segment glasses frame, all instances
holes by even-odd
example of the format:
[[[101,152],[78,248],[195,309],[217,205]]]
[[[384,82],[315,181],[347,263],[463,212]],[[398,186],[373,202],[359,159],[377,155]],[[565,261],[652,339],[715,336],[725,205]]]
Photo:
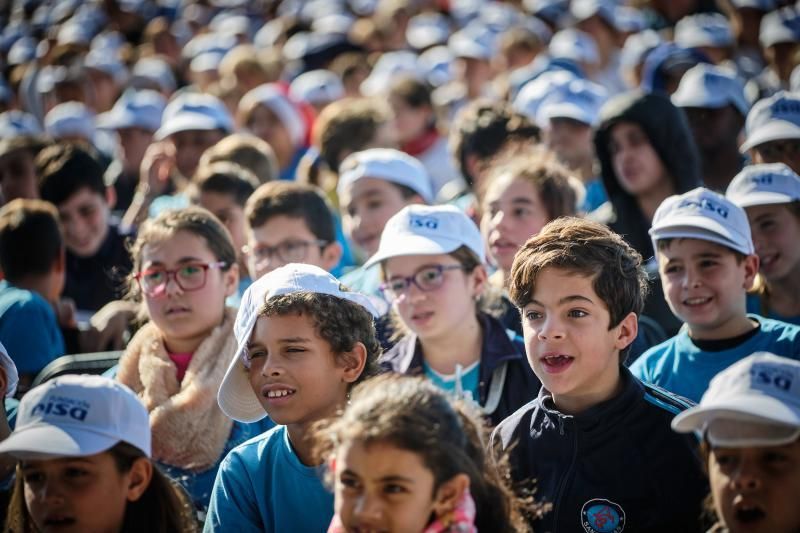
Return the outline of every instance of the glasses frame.
[[[146,295],[152,297],[158,296],[164,294],[171,278],[182,291],[187,292],[191,292],[200,290],[204,288],[207,282],[207,276],[208,270],[217,268],[223,269],[229,265],[224,261],[217,262],[209,263],[196,262],[198,263],[187,263],[174,269],[150,268],[136,273],[134,277],[136,280],[140,290]],[[200,267],[203,271],[203,281],[198,287],[190,288],[186,288],[182,285],[177,273],[185,267]],[[154,290],[147,291],[141,279],[149,273],[156,271],[163,272],[167,278]],[[158,289],[163,285],[163,289]]]
[[[391,301],[396,299],[407,292],[412,284],[418,288],[421,292],[429,292],[437,289],[442,286],[444,279],[444,272],[455,270],[465,270],[464,266],[460,264],[456,265],[442,265],[431,265],[422,267],[415,272],[412,276],[393,278],[380,284],[379,288],[386,298]],[[441,278],[441,282],[434,287],[426,288],[420,285],[416,278],[421,272],[433,269],[437,270]],[[390,288],[390,284],[399,281],[404,281],[404,287],[400,293]]]
[[[261,258],[255,253],[256,249],[249,246],[245,246],[243,251],[254,261],[256,265],[262,264],[266,261],[271,262],[276,255],[282,263],[299,262],[304,261],[307,255],[309,246],[317,246],[322,250],[331,242],[319,239],[317,240],[305,241],[301,240],[293,241],[286,241],[274,246],[259,246],[258,250],[267,254],[267,258]],[[280,247],[292,244],[302,246],[304,249],[302,258],[292,258],[291,260],[284,257],[280,251]]]

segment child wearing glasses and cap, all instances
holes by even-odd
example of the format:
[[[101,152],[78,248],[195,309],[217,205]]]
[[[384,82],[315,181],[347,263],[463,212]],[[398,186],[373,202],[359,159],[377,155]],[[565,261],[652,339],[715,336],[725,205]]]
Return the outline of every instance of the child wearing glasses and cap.
[[[747,357],[715,376],[699,404],[673,418],[673,430],[684,433],[694,431],[702,437],[713,502],[710,512],[716,521],[710,532],[800,532],[800,507],[796,504],[800,491],[800,362],[769,353],[759,352]]]
[[[365,263],[365,268],[380,264],[383,280],[382,289],[387,300],[392,303],[393,323],[400,339],[381,359],[383,365],[398,373],[423,375],[437,385],[461,398],[468,398],[478,403],[494,425],[535,397],[540,385],[526,361],[522,338],[505,329],[497,319],[480,308],[488,283],[483,239],[477,226],[462,212],[452,206],[409,205],[387,221],[377,253]]]

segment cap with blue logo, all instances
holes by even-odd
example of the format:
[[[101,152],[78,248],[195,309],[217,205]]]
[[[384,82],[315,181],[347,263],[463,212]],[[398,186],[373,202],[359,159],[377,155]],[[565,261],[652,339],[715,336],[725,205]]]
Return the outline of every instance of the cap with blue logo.
[[[575,29],[569,28],[560,31],[554,35],[549,44],[548,50],[551,57],[556,58],[566,59],[583,64],[595,65],[599,63],[600,58],[598,48],[596,42],[590,34]]]
[[[165,98],[158,92],[151,90],[141,90],[137,91],[127,91],[119,98],[111,110],[98,116],[97,123],[98,128],[113,129],[119,129],[136,127],[153,132],[159,128],[166,103]]]
[[[671,196],[664,200],[656,211],[651,228],[649,232],[655,249],[659,240],[677,238],[689,238],[709,241],[732,249],[746,255],[754,255],[754,246],[752,240],[750,226],[745,211],[720,194],[704,188],[700,187],[683,194]]]
[[[186,92],[175,97],[164,109],[161,126],[155,133],[156,140],[162,140],[178,132],[194,130],[212,130],[219,129],[229,133],[233,131],[234,127],[233,120],[223,102],[213,95],[200,93]]]
[[[679,107],[691,107],[716,109],[729,105],[733,105],[746,118],[750,107],[744,92],[744,84],[732,70],[705,63],[700,63],[687,71],[682,77],[678,88],[671,98],[673,104]]]
[[[739,149],[744,152],[764,143],[784,139],[800,139],[800,95],[781,91],[772,96],[758,101],[753,106],[747,116],[745,127],[746,139]]]
[[[330,103],[343,97],[345,92],[342,82],[338,75],[331,71],[323,69],[318,69],[307,72],[300,75],[291,82],[289,89],[289,97],[298,102],[306,102],[319,105]]]
[[[148,458],[151,454],[151,434],[148,411],[133,391],[123,384],[105,377],[90,375],[64,375],[33,388],[21,399],[15,428],[12,434],[0,444],[0,453],[7,453],[19,458],[39,458],[92,455],[106,451],[120,442],[125,442],[141,450]]]
[[[767,13],[761,18],[759,33],[759,41],[763,49],[782,43],[793,43],[800,42],[800,14],[795,6],[788,6],[781,9]]]
[[[365,269],[393,257],[415,255],[429,255],[448,254],[463,246],[469,248],[481,262],[485,262],[485,251],[482,237],[475,223],[465,214],[454,206],[448,205],[427,206],[414,204],[406,206],[388,220],[381,235],[378,251],[364,263]]]
[[[726,17],[719,13],[701,13],[684,17],[678,21],[675,27],[674,42],[678,45],[685,48],[712,47],[717,48],[734,46],[735,40],[730,23]]]
[[[771,164],[760,164],[747,166],[734,177],[726,191],[726,197],[737,205],[744,208],[753,206],[790,203],[800,200],[800,176],[783,163],[773,163]]]
[[[85,104],[75,101],[69,101],[54,106],[47,114],[44,121],[46,133],[57,139],[72,136],[78,136],[90,142],[93,141],[95,133],[95,115]]]

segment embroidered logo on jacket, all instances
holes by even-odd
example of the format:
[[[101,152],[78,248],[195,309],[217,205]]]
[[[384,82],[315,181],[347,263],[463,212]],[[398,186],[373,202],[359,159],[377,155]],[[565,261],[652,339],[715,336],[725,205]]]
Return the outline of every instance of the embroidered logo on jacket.
[[[624,530],[625,524],[625,513],[621,506],[608,500],[596,498],[588,501],[582,506],[581,513],[581,523],[586,533],[620,533]]]

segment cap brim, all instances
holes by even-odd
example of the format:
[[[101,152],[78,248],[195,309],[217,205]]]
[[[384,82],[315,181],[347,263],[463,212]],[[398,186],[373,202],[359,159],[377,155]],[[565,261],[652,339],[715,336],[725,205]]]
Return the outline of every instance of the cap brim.
[[[394,239],[390,246],[379,247],[378,251],[364,263],[363,268],[369,268],[376,264],[393,257],[412,255],[434,255],[451,253],[461,246],[463,242],[452,239],[440,238],[440,240],[445,242],[439,243],[435,242],[428,237],[414,234],[406,234],[398,238]]]
[[[133,113],[129,112],[119,113],[108,112],[98,115],[96,122],[96,127],[100,129],[113,130],[128,128],[137,127],[153,131],[157,130],[158,126],[153,127],[147,124],[139,117]]]
[[[753,422],[769,422],[796,426],[800,426],[800,413],[792,409],[784,403],[766,395],[753,394],[737,396],[737,398],[695,406],[677,415],[671,423],[673,430],[680,432],[702,431],[708,422],[716,418],[727,418],[737,420]]]
[[[199,130],[212,130],[219,129],[228,131],[226,127],[220,124],[214,119],[204,115],[191,113],[192,114],[183,114],[169,120],[161,125],[154,135],[155,140],[162,140],[169,136],[182,131]]]
[[[755,206],[792,203],[798,199],[786,194],[764,191],[759,191],[755,192],[749,192],[741,197],[729,196],[729,199],[736,204],[743,208]]]
[[[753,254],[754,250],[746,248],[739,242],[741,238],[731,232],[729,228],[709,218],[700,216],[671,217],[668,226],[653,227],[648,231],[653,241],[671,238],[693,238],[710,241],[735,250],[747,255]]]
[[[568,118],[582,123],[592,127],[596,121],[596,114],[594,118],[581,106],[569,103],[561,103],[559,104],[545,105],[540,112],[544,121],[556,118]]]
[[[800,139],[800,127],[794,125],[786,121],[780,120],[776,120],[763,125],[750,134],[740,148],[740,152],[745,152],[761,144],[772,141],[787,139]]]
[[[84,456],[93,455],[108,450],[119,442],[118,438],[80,429],[60,427],[49,424],[40,423],[16,429],[9,437],[0,444],[0,453],[6,453],[18,458],[41,458],[65,456]]]
[[[732,104],[724,94],[704,93],[697,91],[686,90],[681,92],[680,89],[671,96],[672,103],[676,106],[681,107],[691,107],[717,109],[724,107],[729,104]]]

